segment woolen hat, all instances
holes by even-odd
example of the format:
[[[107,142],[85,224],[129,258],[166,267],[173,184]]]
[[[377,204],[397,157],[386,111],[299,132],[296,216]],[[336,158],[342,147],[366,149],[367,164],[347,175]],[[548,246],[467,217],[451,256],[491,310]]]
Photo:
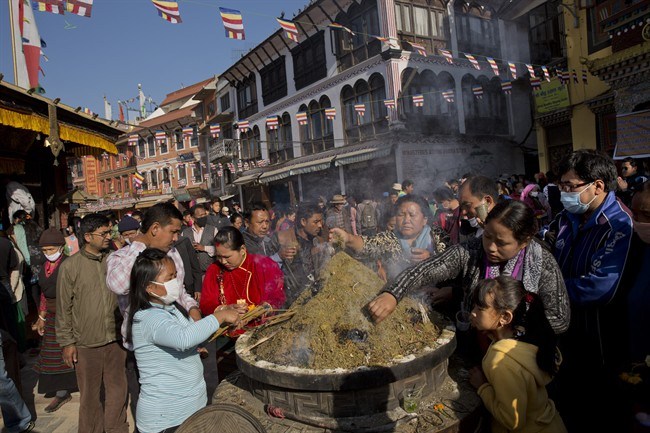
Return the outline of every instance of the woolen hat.
[[[118,231],[121,233],[128,231],[139,230],[140,228],[140,223],[135,219],[127,215],[126,215],[119,221],[118,226]]]
[[[345,197],[344,199],[343,195],[337,194],[336,195],[335,194],[330,202],[332,204],[345,204],[346,202]]]
[[[39,239],[39,247],[52,246],[60,246],[65,245],[65,239],[63,235],[60,231],[55,228],[49,228],[42,233]]]

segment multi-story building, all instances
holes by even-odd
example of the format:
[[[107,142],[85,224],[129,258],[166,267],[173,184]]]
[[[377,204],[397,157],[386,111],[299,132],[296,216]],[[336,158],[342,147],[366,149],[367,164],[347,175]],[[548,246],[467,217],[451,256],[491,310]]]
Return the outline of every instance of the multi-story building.
[[[558,0],[546,2],[531,12],[530,16],[538,20],[543,31],[537,33],[553,45],[554,40],[563,43],[564,48],[554,61],[565,69],[576,72],[578,80],[571,80],[564,90],[562,97],[552,96],[547,101],[541,100],[539,105],[550,109],[537,114],[537,132],[540,166],[544,170],[555,168],[559,160],[572,150],[585,148],[602,150],[617,158],[632,156],[642,157],[650,155],[650,141],[647,137],[647,131],[650,126],[650,66],[650,0],[594,0],[564,5]],[[535,21],[531,17],[531,33]]]
[[[116,146],[119,153],[115,155],[104,154],[96,157],[89,156],[72,161],[71,179],[74,186],[90,195],[97,196],[97,200],[85,206],[85,211],[117,210],[148,207],[159,202],[174,199],[184,202],[208,195],[206,157],[199,144],[199,125],[204,123],[204,112],[213,115],[214,108],[205,107],[197,97],[210,91],[209,86],[214,87],[215,79],[211,78],[170,93],[154,112],[118,140]]]
[[[299,42],[288,39],[283,30],[276,31],[220,75],[216,90],[217,113],[210,123],[220,125],[220,138],[211,140],[211,162],[221,174],[219,191],[244,186],[244,202],[260,198],[280,202],[296,201],[341,192],[363,192],[378,195],[393,183],[408,177],[416,180],[416,192],[425,192],[470,170],[492,175],[523,172],[525,164],[537,167],[530,84],[523,65],[530,62],[528,21],[510,2],[485,2],[499,5],[498,9],[459,1],[423,0],[366,0],[360,1],[314,0],[293,18],[299,31]],[[501,89],[509,74],[507,61],[515,61],[520,69],[509,93]],[[485,57],[494,58],[500,71],[497,77]],[[464,54],[475,55],[479,69],[475,68]],[[448,50],[454,59],[443,58],[438,49]],[[483,93],[479,99],[472,90],[480,85]],[[423,104],[416,106],[412,97],[421,95]],[[394,108],[387,107],[385,100],[395,100]]]

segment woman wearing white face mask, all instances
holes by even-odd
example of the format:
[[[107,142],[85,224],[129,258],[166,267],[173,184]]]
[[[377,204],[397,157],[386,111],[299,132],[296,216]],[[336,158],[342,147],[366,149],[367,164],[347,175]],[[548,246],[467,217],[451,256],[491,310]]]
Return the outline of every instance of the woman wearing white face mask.
[[[133,345],[140,377],[140,392],[136,412],[136,426],[141,433],[172,432],[191,415],[207,404],[207,394],[202,365],[197,347],[217,330],[221,322],[237,323],[243,310],[228,307],[217,311],[196,322],[192,321],[186,312],[176,303],[181,290],[173,261],[161,250],[149,248],[141,253],[136,260],[131,272],[130,310],[127,320],[127,342]]]
[[[57,282],[59,266],[67,256],[62,253],[66,243],[65,238],[59,230],[51,228],[44,231],[39,239],[39,245],[46,259],[38,275],[38,283],[42,290],[37,321],[35,325],[37,331],[43,338],[39,358],[35,368],[39,373],[38,392],[42,394],[56,393],[55,397],[44,410],[49,413],[58,410],[62,405],[71,400],[70,393],[77,390],[77,383],[74,369],[67,366],[63,361],[61,348],[57,342],[55,330]]]

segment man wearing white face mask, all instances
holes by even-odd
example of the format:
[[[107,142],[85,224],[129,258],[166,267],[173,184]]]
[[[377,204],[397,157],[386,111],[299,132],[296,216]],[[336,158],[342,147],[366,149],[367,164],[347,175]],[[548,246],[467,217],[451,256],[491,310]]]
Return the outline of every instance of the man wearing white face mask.
[[[628,209],[615,197],[617,171],[613,160],[603,153],[589,150],[578,150],[569,155],[559,166],[561,198],[564,209],[550,225],[549,232],[553,235],[545,237],[553,244],[553,252],[561,269],[571,301],[571,324],[562,345],[565,363],[565,378],[560,377],[563,398],[557,402],[560,407],[565,402],[566,423],[569,431],[598,431],[600,426],[588,424],[601,422],[579,414],[588,412],[574,410],[574,401],[579,401],[588,406],[601,404],[606,381],[593,378],[604,378],[605,370],[621,355],[612,348],[616,346],[610,323],[615,323],[613,306],[621,299],[616,296],[626,262],[632,236],[632,220]]]
[[[487,177],[478,175],[467,178],[462,184],[458,191],[458,200],[460,203],[461,215],[467,218],[466,220],[461,220],[461,227],[460,232],[461,238],[461,242],[473,237],[480,237],[483,232],[483,225],[487,215],[496,204],[499,195],[496,183],[491,179]]]

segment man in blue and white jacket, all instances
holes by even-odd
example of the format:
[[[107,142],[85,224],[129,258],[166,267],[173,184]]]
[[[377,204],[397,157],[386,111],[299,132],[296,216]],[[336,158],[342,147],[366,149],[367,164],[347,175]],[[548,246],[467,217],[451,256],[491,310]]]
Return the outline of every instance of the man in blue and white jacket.
[[[622,319],[616,306],[623,298],[619,287],[627,259],[633,230],[631,213],[615,196],[617,171],[613,160],[603,153],[589,150],[577,150],[566,158],[559,166],[561,198],[564,208],[550,225],[549,231],[554,239],[553,252],[562,271],[571,301],[571,323],[562,345],[565,362],[565,380],[560,380],[560,386],[565,385],[564,393],[580,393],[570,398],[566,395],[568,401],[586,401],[599,395],[607,386],[596,378],[603,378],[604,368],[610,367],[621,354],[616,352],[615,322]],[[584,428],[585,419],[577,420]]]

